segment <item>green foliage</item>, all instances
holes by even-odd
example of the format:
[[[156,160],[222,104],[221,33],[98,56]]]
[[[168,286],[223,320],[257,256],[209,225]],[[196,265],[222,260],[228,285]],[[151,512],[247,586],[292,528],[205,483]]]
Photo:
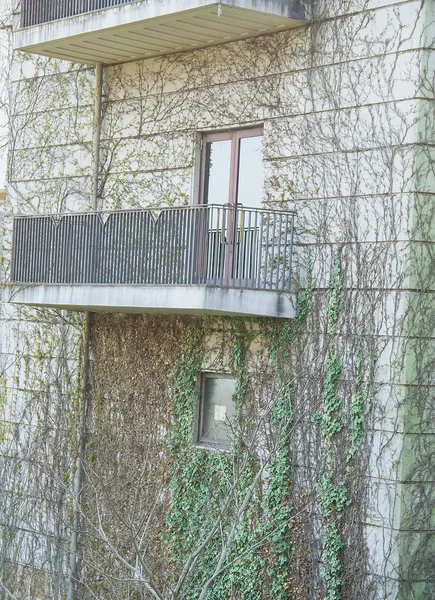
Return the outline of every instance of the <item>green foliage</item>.
[[[341,566],[340,551],[344,545],[339,530],[339,525],[343,515],[343,511],[348,502],[345,482],[337,480],[336,467],[333,451],[334,436],[342,430],[342,421],[340,412],[342,401],[338,393],[339,380],[342,366],[337,356],[335,333],[340,311],[342,285],[340,255],[340,250],[335,261],[333,279],[329,295],[328,310],[328,332],[334,336],[330,344],[325,376],[323,396],[323,412],[315,415],[315,421],[320,425],[324,442],[324,457],[317,487],[320,507],[325,523],[322,533],[324,543],[323,560],[325,565],[324,574],[327,590],[326,600],[339,600],[341,596]]]
[[[246,600],[260,600],[266,596],[275,600],[290,599],[289,578],[291,554],[291,467],[289,439],[292,422],[292,400],[295,390],[289,357],[291,344],[300,326],[304,323],[310,306],[312,291],[311,260],[309,255],[307,266],[307,288],[300,296],[296,318],[279,325],[263,321],[263,334],[269,336],[270,363],[277,379],[278,389],[270,417],[271,434],[276,446],[262,480],[252,489],[254,478],[260,467],[256,448],[250,448],[244,409],[252,375],[247,368],[247,352],[252,339],[252,332],[247,330],[243,321],[232,321],[233,333],[233,370],[236,380],[234,397],[235,409],[234,443],[227,452],[216,452],[196,447],[193,438],[193,426],[199,395],[198,381],[205,352],[202,341],[205,334],[204,323],[191,325],[186,336],[181,357],[172,374],[170,381],[172,393],[171,428],[167,444],[170,461],[170,492],[163,536],[174,570],[179,572],[188,558],[207,536],[216,520],[220,520],[219,527],[199,556],[192,574],[185,583],[181,597],[185,600],[197,600],[200,588],[213,574],[222,550],[222,540],[228,539],[229,532],[236,522],[236,534],[225,561],[225,569],[214,581],[207,594],[207,600],[227,600],[230,596]],[[236,510],[252,490],[252,495],[244,511],[237,522]]]
[[[320,426],[323,440],[323,459],[317,486],[319,504],[324,520],[322,535],[324,543],[323,556],[325,578],[327,594],[325,600],[341,600],[342,575],[341,550],[345,546],[339,530],[346,506],[350,504],[347,482],[340,473],[340,467],[334,454],[334,445],[342,443],[336,436],[342,432],[344,425],[344,417],[342,413],[342,399],[338,391],[342,365],[338,358],[337,343],[337,323],[340,315],[342,294],[341,249],[339,249],[334,265],[334,271],[329,296],[327,317],[328,321],[328,331],[332,338],[329,347],[324,384],[322,412],[314,415],[314,421]],[[346,441],[346,467],[344,478],[354,470],[352,462],[363,441],[365,409],[365,396],[362,390],[363,385],[362,374],[362,351],[357,349],[355,361],[357,374],[355,382],[356,390],[350,402],[350,419]]]

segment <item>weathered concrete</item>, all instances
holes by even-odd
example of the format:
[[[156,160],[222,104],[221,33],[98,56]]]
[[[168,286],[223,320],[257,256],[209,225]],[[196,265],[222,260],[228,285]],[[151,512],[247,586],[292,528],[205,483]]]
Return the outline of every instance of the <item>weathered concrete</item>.
[[[43,307],[59,308],[80,311],[132,313],[138,314],[147,313],[213,314],[218,315],[277,317],[290,318],[295,317],[296,297],[287,293],[259,290],[251,290],[236,288],[224,288],[204,285],[190,286],[180,286],[158,285],[154,286],[120,285],[34,285],[19,287],[15,285],[9,285],[6,294],[6,302]]]

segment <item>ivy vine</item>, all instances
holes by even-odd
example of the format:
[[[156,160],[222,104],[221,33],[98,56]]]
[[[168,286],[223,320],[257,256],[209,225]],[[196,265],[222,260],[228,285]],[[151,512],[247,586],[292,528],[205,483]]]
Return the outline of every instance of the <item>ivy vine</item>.
[[[225,452],[215,452],[196,447],[193,437],[195,411],[199,398],[199,378],[205,355],[203,341],[206,329],[204,321],[192,323],[187,332],[181,356],[171,375],[170,386],[172,391],[171,426],[167,446],[170,462],[169,472],[171,481],[163,536],[173,565],[180,572],[188,559],[206,536],[213,522],[220,518],[220,528],[210,540],[198,559],[189,579],[185,581],[181,597],[186,600],[196,600],[202,585],[211,577],[222,548],[222,542],[235,522],[234,505],[239,506],[249,492],[251,498],[246,508],[238,518],[236,534],[225,562],[225,568],[214,581],[207,594],[207,600],[226,600],[229,596],[252,600],[260,600],[264,597],[265,581],[268,588],[267,597],[282,600],[290,599],[289,579],[291,552],[291,461],[289,440],[292,423],[292,399],[296,390],[291,368],[290,354],[291,344],[306,318],[310,306],[313,287],[311,253],[307,263],[307,287],[300,295],[295,319],[277,322],[264,319],[258,321],[262,334],[268,337],[271,368],[275,373],[277,387],[270,417],[270,433],[276,445],[261,481],[252,490],[252,484],[259,469],[259,455],[247,443],[249,435],[244,422],[244,410],[252,376],[247,366],[247,353],[253,336],[252,329],[247,329],[243,320],[230,320],[233,331],[233,371],[235,378],[235,420],[234,441],[231,449]],[[207,328],[218,328],[219,320],[207,320]],[[234,500],[225,505],[225,500],[231,493]],[[223,505],[226,509],[225,515],[221,513]]]
[[[341,600],[342,568],[341,551],[344,546],[344,542],[340,533],[340,529],[345,509],[350,503],[347,477],[354,469],[354,458],[363,443],[364,420],[366,409],[367,387],[363,382],[363,358],[361,348],[357,348],[355,359],[356,370],[355,391],[350,403],[350,414],[346,439],[346,468],[343,476],[339,475],[340,470],[334,451],[337,437],[344,429],[343,400],[339,392],[339,384],[342,371],[342,364],[338,356],[337,339],[337,324],[341,309],[343,286],[340,248],[335,259],[333,276],[329,296],[327,315],[329,333],[331,337],[328,354],[324,384],[322,412],[314,415],[315,422],[320,425],[323,443],[322,465],[317,486],[319,504],[324,521],[322,534],[324,545],[322,558],[324,563],[324,576],[326,584],[326,600]]]

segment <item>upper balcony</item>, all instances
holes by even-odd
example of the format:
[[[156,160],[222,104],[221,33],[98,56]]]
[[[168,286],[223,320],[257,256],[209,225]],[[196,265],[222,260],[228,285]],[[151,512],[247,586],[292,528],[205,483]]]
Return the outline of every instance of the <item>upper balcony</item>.
[[[13,303],[77,310],[142,313],[171,313],[282,317],[294,317],[295,304],[291,289],[291,271],[294,223],[294,214],[287,211],[260,210],[228,205],[201,205],[181,208],[147,209],[48,216],[22,216],[14,218],[12,249],[11,283],[8,287],[8,300]]]
[[[14,49],[30,52],[86,64],[114,64],[199,48],[276,32],[300,26],[305,24],[305,13],[300,0],[175,0],[21,0],[21,29],[14,34]]]

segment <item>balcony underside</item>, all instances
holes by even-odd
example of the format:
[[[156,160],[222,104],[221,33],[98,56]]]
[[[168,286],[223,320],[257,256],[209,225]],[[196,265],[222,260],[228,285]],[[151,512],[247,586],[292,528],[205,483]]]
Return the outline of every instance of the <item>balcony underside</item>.
[[[15,284],[6,287],[6,300],[14,304],[79,311],[148,314],[156,313],[179,314],[203,314],[227,316],[248,316],[290,318],[295,316],[296,299],[294,294],[275,291],[254,290],[201,285],[178,286],[162,285],[43,285],[39,284],[23,286]]]
[[[14,34],[14,49],[87,64],[103,63],[114,64],[199,48],[294,28],[305,24],[302,8],[297,0],[224,0],[222,4],[222,15],[218,16],[218,2],[210,0],[150,0],[146,2],[138,1],[22,29]]]

